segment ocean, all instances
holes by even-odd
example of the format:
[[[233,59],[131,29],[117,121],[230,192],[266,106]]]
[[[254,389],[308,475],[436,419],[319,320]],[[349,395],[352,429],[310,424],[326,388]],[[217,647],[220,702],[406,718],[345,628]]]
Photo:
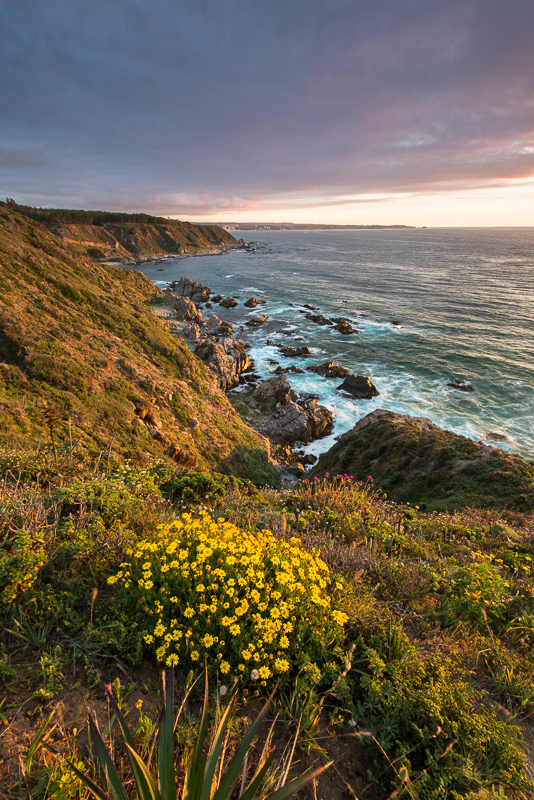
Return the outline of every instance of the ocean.
[[[214,294],[237,297],[239,306],[228,311],[215,305],[211,312],[238,325],[257,313],[268,313],[268,323],[257,329],[245,328],[257,372],[267,379],[275,367],[268,360],[303,368],[329,360],[370,378],[381,394],[370,400],[354,400],[337,391],[340,380],[323,378],[309,372],[288,375],[293,388],[301,395],[312,395],[334,412],[335,424],[332,435],[308,446],[305,451],[317,454],[328,449],[339,435],[353,427],[359,418],[378,408],[428,418],[441,427],[478,440],[498,434],[497,446],[534,459],[534,228],[459,228],[449,229],[278,231],[239,232],[236,236],[258,243],[256,252],[236,250],[224,255],[167,260],[162,264],[147,263],[139,268],[161,288],[185,275],[211,287]],[[344,317],[356,324],[359,333],[347,336],[307,320],[300,309],[305,302],[317,307],[315,314]],[[275,347],[265,345],[267,339],[295,347],[306,343],[314,354],[307,358],[284,358]],[[467,393],[446,386],[450,382],[470,382],[476,391]],[[267,303],[249,311],[242,303],[253,295]]]

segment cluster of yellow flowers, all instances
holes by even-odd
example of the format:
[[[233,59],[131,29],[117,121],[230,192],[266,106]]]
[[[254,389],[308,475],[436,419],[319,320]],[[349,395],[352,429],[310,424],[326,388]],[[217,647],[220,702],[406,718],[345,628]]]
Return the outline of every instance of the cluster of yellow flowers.
[[[321,651],[339,641],[347,616],[333,607],[329,590],[334,589],[327,566],[315,552],[310,554],[300,547],[300,540],[279,541],[269,531],[245,532],[220,518],[215,521],[204,511],[197,519],[185,513],[181,520],[159,527],[153,540],[141,542],[126,554],[130,557],[107,582],[120,585],[147,630],[145,641],[155,653],[158,660],[170,666],[180,664],[184,670],[205,659],[222,674],[237,678],[258,676],[263,682],[274,676],[282,679],[305,648],[308,661],[321,657]]]

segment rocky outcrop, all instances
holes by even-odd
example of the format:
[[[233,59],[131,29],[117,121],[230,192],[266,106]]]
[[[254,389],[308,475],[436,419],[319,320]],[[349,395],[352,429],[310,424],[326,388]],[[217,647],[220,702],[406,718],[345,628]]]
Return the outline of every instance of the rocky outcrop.
[[[236,307],[238,304],[234,297],[228,297],[222,300],[221,299],[220,305],[225,308],[229,309],[230,308]]]
[[[333,413],[326,408],[318,405],[316,399],[301,400],[297,401],[296,395],[284,375],[267,380],[258,386],[252,396],[254,400],[266,403],[270,398],[274,398],[276,405],[272,413],[264,415],[260,421],[251,421],[255,428],[275,444],[282,445],[292,444],[298,442],[308,443],[315,439],[323,437],[331,433],[333,425]]]
[[[340,386],[336,387],[338,390],[346,392],[356,399],[370,399],[380,394],[378,390],[367,377],[359,375],[348,375]]]
[[[245,307],[250,308],[254,308],[258,305],[267,303],[265,302],[267,301],[258,299],[255,297],[250,297],[244,304]]]
[[[353,334],[357,334],[359,333],[346,318],[332,318],[332,322],[335,323],[334,329],[345,335]]]
[[[315,323],[320,325],[327,326],[333,325],[333,322],[322,314],[316,315],[309,313],[305,315],[305,318]]]
[[[205,302],[209,301],[211,293],[211,289],[189,278],[182,276],[179,281],[175,281],[170,284],[170,291],[177,295],[189,298],[196,303]]]
[[[252,362],[246,351],[246,345],[244,341],[233,338],[228,338],[222,341],[217,341],[207,336],[197,344],[194,350],[195,354],[199,356],[216,375],[219,385],[223,391],[227,391],[239,384],[239,378],[240,374],[252,368]]]
[[[333,361],[329,362],[326,362],[320,365],[307,367],[307,371],[313,372],[323,377],[334,378],[344,378],[349,374],[347,369],[337,365]]]
[[[174,309],[176,318],[181,321],[185,321],[192,322],[198,325],[204,325],[204,320],[202,314],[197,307],[193,300],[185,296],[171,296],[171,303]]]
[[[368,481],[371,475],[375,487],[381,487],[392,501],[416,503],[426,511],[436,511],[493,507],[499,509],[511,508],[531,514],[534,508],[534,462],[526,460],[514,453],[444,430],[427,418],[410,417],[383,409],[377,409],[358,421],[353,429],[342,435],[328,452],[321,455],[309,477],[350,473],[357,480]]]
[[[233,327],[229,322],[223,321],[215,315],[213,315],[206,321],[205,328],[206,333],[213,336],[227,337],[231,335],[233,331]]]
[[[245,324],[250,327],[257,327],[262,325],[266,322],[268,318],[267,314],[260,315],[256,315],[250,318]]]
[[[293,365],[283,367],[279,365],[273,372],[276,375],[284,374],[288,372],[296,374],[304,374],[304,370],[301,369]]]
[[[301,404],[291,400],[277,408],[271,419],[264,420],[257,425],[257,429],[271,441],[280,444],[291,444],[298,441],[308,443],[317,438],[327,435],[331,432],[333,424],[333,414],[327,409],[318,405],[314,399]]]
[[[258,400],[265,401],[274,396],[276,402],[284,404],[291,400],[291,387],[289,381],[284,377],[275,377],[261,383],[254,392],[253,397]]]

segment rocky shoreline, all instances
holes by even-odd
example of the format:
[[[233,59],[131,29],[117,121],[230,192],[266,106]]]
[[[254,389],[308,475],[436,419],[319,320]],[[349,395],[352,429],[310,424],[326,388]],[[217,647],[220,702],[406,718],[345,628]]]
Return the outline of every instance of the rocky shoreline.
[[[331,434],[334,423],[333,413],[327,408],[318,404],[314,396],[298,396],[291,386],[287,373],[304,373],[302,369],[290,363],[280,363],[273,360],[273,377],[263,380],[254,372],[254,365],[248,353],[250,346],[243,336],[248,328],[258,328],[267,321],[268,315],[263,313],[252,316],[238,325],[233,325],[210,312],[217,304],[226,309],[238,307],[238,301],[232,297],[213,296],[210,288],[185,276],[178,281],[172,282],[165,291],[166,304],[157,310],[158,314],[167,318],[173,329],[216,376],[218,382],[244,420],[271,443],[271,456],[285,474],[286,482],[301,475],[316,461],[316,457],[303,451],[301,447]],[[306,368],[327,379],[344,379],[337,388],[355,398],[366,399],[379,395],[378,390],[367,377],[350,374],[348,370],[331,362]],[[343,318],[330,319],[306,312],[317,310],[308,304],[303,304],[302,310],[314,323],[331,325],[346,335],[358,333],[349,321]],[[305,345],[295,347],[283,345],[267,339],[266,344],[275,346],[283,359],[309,357],[313,352]],[[248,310],[264,305],[265,301],[251,296],[241,305]]]

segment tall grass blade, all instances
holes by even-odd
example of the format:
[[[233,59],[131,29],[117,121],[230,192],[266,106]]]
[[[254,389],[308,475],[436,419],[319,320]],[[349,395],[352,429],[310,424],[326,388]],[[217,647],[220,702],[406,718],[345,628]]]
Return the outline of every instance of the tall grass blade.
[[[277,685],[256,718],[244,737],[235,755],[231,761],[223,778],[217,790],[211,800],[226,800],[231,790],[235,780],[244,761],[245,756],[254,738],[259,727],[269,708],[272,703],[277,687]]]
[[[205,679],[204,698],[200,726],[198,736],[194,746],[187,774],[186,781],[184,785],[183,798],[189,800],[200,800],[203,782],[204,764],[203,753],[207,730],[208,720],[209,688],[208,684],[207,665],[205,665]]]
[[[137,800],[162,800],[162,796],[155,782],[148,769],[136,751],[127,743],[128,752],[134,773],[137,793]],[[176,793],[173,799],[176,800]]]
[[[119,776],[96,725],[91,715],[89,718],[89,727],[94,743],[96,754],[99,762],[104,772],[114,800],[128,800],[126,793]]]
[[[233,709],[235,701],[235,694],[231,700],[222,717],[212,740],[205,767],[203,781],[201,800],[210,800],[215,774],[228,721]]]
[[[305,785],[316,778],[329,768],[334,761],[330,761],[329,763],[321,767],[316,768],[293,780],[279,789],[267,796],[266,800],[287,800],[299,791]]]
[[[174,760],[174,749],[173,738],[174,726],[173,722],[174,708],[174,669],[171,667],[168,672],[165,688],[165,709],[163,718],[160,725],[158,751],[158,763],[159,785],[162,800],[176,800],[176,790]]]

